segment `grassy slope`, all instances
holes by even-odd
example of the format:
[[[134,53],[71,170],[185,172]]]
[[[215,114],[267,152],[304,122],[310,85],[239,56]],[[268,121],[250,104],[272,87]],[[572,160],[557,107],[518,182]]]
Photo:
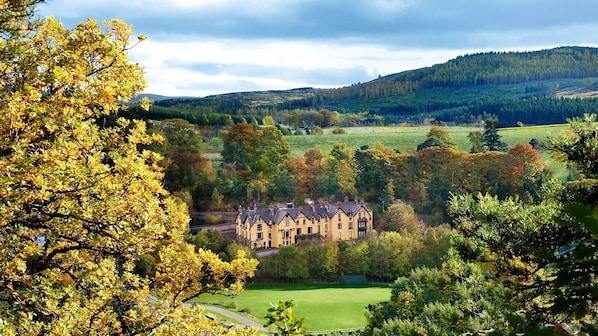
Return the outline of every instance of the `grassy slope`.
[[[251,286],[239,296],[234,298],[208,295],[201,296],[198,301],[206,303],[221,305],[227,307],[235,306],[239,310],[248,311],[262,322],[271,302],[275,303],[281,300],[293,299],[296,305],[292,310],[298,317],[307,317],[306,328],[310,331],[333,330],[356,328],[363,327],[366,323],[364,312],[365,307],[370,304],[386,301],[390,298],[390,289],[388,285],[360,287],[346,287],[334,284],[326,285],[321,285],[297,284],[299,285]]]
[[[331,134],[331,129],[327,129],[323,135],[316,135],[284,136],[291,148],[291,156],[301,156],[310,149],[319,148],[324,155],[328,154],[331,148],[338,143],[344,143],[350,148],[358,148],[364,145],[372,147],[378,142],[390,148],[397,149],[403,154],[412,151],[425,140],[430,126],[404,127],[398,127],[360,127],[346,128],[347,134]],[[506,128],[498,130],[502,138],[510,148],[519,142],[528,143],[533,138],[544,141],[550,136],[554,136],[567,127],[566,123],[557,125],[552,125]],[[445,126],[460,151],[468,152],[471,146],[467,136],[472,131],[484,132],[482,128],[470,127],[459,127]],[[563,178],[568,174],[563,163],[554,161],[550,152],[546,151],[542,153],[543,160],[555,175]]]
[[[358,127],[346,128],[347,134],[330,134],[331,130],[327,129],[323,135],[314,135],[284,136],[292,149],[292,155],[301,156],[308,150],[312,148],[318,148],[326,155],[336,143],[344,143],[351,148],[358,148],[364,145],[373,146],[378,142],[390,148],[397,149],[402,153],[412,150],[425,140],[430,127],[426,126],[408,127]],[[499,133],[508,145],[512,146],[518,142],[527,143],[533,138],[544,140],[549,136],[555,135],[566,125],[549,125],[547,126],[537,126],[499,129]],[[467,152],[471,146],[467,136],[472,130],[483,132],[483,128],[469,127],[455,127],[449,126],[445,127],[457,145],[459,150]]]
[[[345,128],[348,134],[331,134],[332,129],[326,129],[322,135],[293,135],[284,137],[291,147],[291,156],[302,156],[307,151],[313,148],[319,148],[324,155],[328,154],[331,148],[338,143],[345,143],[347,147],[357,149],[364,145],[372,147],[378,142],[390,148],[397,149],[403,154],[413,150],[426,139],[430,126],[403,127],[399,126],[380,127],[357,127]],[[502,139],[510,147],[519,142],[527,143],[533,138],[545,141],[547,137],[554,136],[568,125],[552,125],[506,128],[498,130]],[[467,136],[470,131],[483,131],[483,128],[446,126],[446,129],[452,137],[459,150],[468,152],[471,146]],[[566,174],[563,165],[553,160],[549,151],[542,154],[545,163],[559,176]],[[218,143],[219,147],[215,147],[203,156],[219,164],[220,160],[221,143]]]

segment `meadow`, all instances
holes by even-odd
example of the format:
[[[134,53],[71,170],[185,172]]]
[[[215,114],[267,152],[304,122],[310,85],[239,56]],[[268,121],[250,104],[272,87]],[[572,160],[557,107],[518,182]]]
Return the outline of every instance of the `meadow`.
[[[390,286],[385,284],[349,287],[338,284],[294,284],[292,285],[250,285],[241,295],[234,297],[229,297],[205,294],[199,297],[195,302],[222,306],[231,310],[246,313],[253,319],[262,323],[266,322],[264,318],[271,303],[276,303],[282,300],[294,300],[295,304],[293,311],[297,317],[307,317],[305,326],[308,331],[339,330],[365,327],[366,319],[364,312],[366,305],[390,300]]]
[[[301,156],[310,149],[319,148],[323,154],[327,154],[336,143],[344,143],[350,148],[359,148],[365,145],[372,147],[378,142],[387,147],[398,150],[402,153],[407,153],[416,149],[418,145],[426,140],[426,134],[430,131],[430,126],[373,126],[371,127],[356,127],[344,128],[347,134],[332,134],[332,129],[324,129],[324,134],[316,135],[293,135],[284,137],[291,147],[291,156]],[[499,134],[504,142],[510,147],[519,142],[527,143],[533,138],[545,141],[547,137],[556,135],[561,130],[565,128],[565,124],[556,125],[532,126],[499,129]],[[467,152],[471,149],[471,145],[467,135],[473,131],[483,132],[483,128],[477,127],[447,126],[445,128],[451,136],[458,149]]]
[[[332,134],[332,129],[326,129],[322,135],[299,135],[285,136],[285,140],[290,144],[292,156],[303,156],[304,153],[313,148],[318,148],[325,156],[335,144],[344,143],[350,148],[359,148],[365,145],[372,147],[379,143],[387,147],[406,153],[414,152],[418,145],[426,140],[426,136],[431,126],[372,126],[370,127],[355,127],[345,128],[346,134]],[[502,140],[510,147],[518,143],[528,143],[533,138],[547,143],[547,138],[556,135],[562,130],[566,128],[567,124],[504,128],[498,129]],[[469,152],[471,144],[467,136],[470,132],[475,131],[483,132],[483,127],[444,126],[451,136],[459,151]],[[550,151],[542,151],[543,160],[549,169],[557,176],[564,179],[569,173],[563,163],[555,161]]]

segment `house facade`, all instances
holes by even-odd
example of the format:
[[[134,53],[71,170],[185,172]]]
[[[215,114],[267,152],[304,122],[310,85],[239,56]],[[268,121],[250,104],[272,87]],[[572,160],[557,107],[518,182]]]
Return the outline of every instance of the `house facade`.
[[[293,245],[304,239],[315,239],[323,241],[352,240],[363,237],[372,232],[373,228],[373,212],[367,208],[366,204],[355,201],[349,201],[338,204],[332,204],[322,203],[295,208],[291,203],[284,205],[280,204],[272,208],[258,208],[244,209],[240,208],[236,218],[236,233],[238,240],[254,249],[279,247]]]

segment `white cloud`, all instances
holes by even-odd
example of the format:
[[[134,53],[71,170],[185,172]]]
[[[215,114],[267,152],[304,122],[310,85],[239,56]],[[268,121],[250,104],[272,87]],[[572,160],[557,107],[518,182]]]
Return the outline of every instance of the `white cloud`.
[[[492,0],[472,2],[468,0],[167,0],[51,0],[39,5],[40,14],[58,16],[69,28],[91,16],[99,20],[118,17],[133,25],[136,33],[143,33],[150,39],[130,51],[132,59],[146,67],[149,86],[147,92],[172,95],[201,95],[242,90],[281,89],[303,86],[325,87],[349,85],[359,81],[363,82],[384,75],[440,63],[460,55],[484,51],[532,50],[568,45],[597,45],[598,27],[594,17],[598,4],[595,0],[572,0],[565,6],[558,0]]]
[[[350,45],[308,42],[304,41],[273,41],[222,40],[218,41],[157,42],[146,41],[131,51],[131,58],[145,67],[150,85],[147,92],[171,95],[185,95],[204,96],[210,94],[249,90],[252,84],[255,90],[284,89],[307,86],[324,87],[336,87],[348,85],[358,81],[362,82],[371,80],[379,76],[432,65],[466,53],[478,52],[475,50],[395,50],[373,45]],[[305,82],[305,78],[296,78],[298,73],[311,71],[316,74],[320,71],[337,73],[350,72],[357,68],[367,69],[367,76],[356,78],[351,82],[319,83],[317,78],[312,78],[310,82]],[[282,72],[264,71],[261,77],[250,71],[246,74],[233,73],[220,69],[218,65],[237,65],[248,69],[254,67],[261,69],[288,69]],[[206,69],[197,66],[204,65],[212,68]]]

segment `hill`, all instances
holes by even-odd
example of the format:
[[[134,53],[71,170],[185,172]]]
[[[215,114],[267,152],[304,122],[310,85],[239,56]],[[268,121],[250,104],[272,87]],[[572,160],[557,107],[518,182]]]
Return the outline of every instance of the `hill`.
[[[408,123],[420,123],[427,119],[434,119],[449,123],[470,123],[492,114],[500,118],[502,125],[511,126],[520,121],[526,124],[540,124],[563,123],[566,118],[579,115],[585,112],[598,112],[597,95],[598,89],[598,48],[582,47],[562,47],[553,49],[525,52],[491,52],[460,56],[445,63],[381,77],[365,83],[359,83],[336,89],[302,88],[280,91],[241,92],[197,98],[182,98],[166,99],[156,102],[153,111],[156,116],[163,118],[176,115],[201,124],[201,115],[218,114],[230,114],[233,121],[272,114],[279,122],[288,123],[288,113],[326,109],[344,114],[368,115],[360,120],[387,124]]]

